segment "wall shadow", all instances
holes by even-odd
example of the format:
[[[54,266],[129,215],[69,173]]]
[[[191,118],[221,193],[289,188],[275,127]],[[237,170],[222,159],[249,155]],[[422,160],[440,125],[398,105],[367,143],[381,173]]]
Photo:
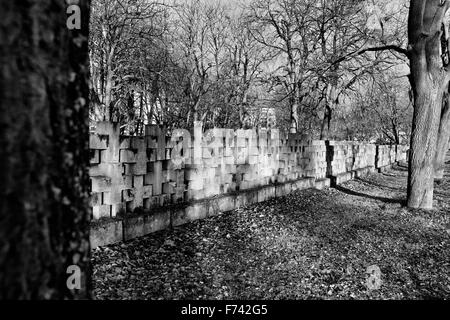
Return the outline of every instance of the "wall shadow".
[[[387,198],[385,197],[373,196],[368,194],[355,191],[338,185],[339,186],[333,187],[337,190],[347,194],[350,195],[356,196],[363,197],[376,200],[381,201],[385,203],[394,203],[401,204],[402,206],[406,205],[406,200],[404,199]]]
[[[357,177],[359,178],[353,179],[362,182],[365,184],[383,189],[387,189],[399,192],[404,192],[406,189],[406,187],[392,187],[384,184],[380,184],[370,180]]]

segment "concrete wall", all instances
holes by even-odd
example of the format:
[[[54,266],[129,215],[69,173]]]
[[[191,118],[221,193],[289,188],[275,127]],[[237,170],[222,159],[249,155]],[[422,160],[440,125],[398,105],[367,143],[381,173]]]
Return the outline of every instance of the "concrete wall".
[[[372,144],[355,142],[341,141],[327,141],[327,150],[329,159],[328,162],[328,175],[331,179],[331,184],[334,185],[350,180],[356,177],[365,175],[375,170],[376,146]]]
[[[363,143],[313,140],[298,134],[280,134],[278,130],[238,130],[214,128],[203,133],[201,123],[197,123],[191,131],[178,129],[168,132],[164,127],[146,126],[144,137],[121,136],[119,127],[116,123],[100,122],[90,137],[92,197],[93,217],[91,241],[93,247],[130,239],[160,230],[257,202],[284,195],[294,190],[314,187],[324,188],[390,165],[406,158],[406,148],[402,146],[378,146]]]

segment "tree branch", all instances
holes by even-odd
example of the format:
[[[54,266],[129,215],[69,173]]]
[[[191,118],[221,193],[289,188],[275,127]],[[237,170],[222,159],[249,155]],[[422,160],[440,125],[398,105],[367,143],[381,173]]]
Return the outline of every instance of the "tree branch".
[[[358,50],[352,52],[339,58],[333,62],[331,63],[330,67],[339,63],[343,61],[349,57],[360,55],[361,55],[366,52],[388,51],[394,51],[404,55],[409,58],[409,54],[408,50],[403,48],[396,45],[385,45],[383,46],[375,47],[371,47]]]

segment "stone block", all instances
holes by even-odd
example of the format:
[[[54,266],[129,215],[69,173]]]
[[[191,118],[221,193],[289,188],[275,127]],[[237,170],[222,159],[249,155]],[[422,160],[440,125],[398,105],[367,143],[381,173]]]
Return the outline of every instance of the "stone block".
[[[257,190],[257,201],[259,202],[263,202],[267,200],[267,192],[266,188],[261,188]]]
[[[161,212],[157,212],[153,214],[145,215],[144,217],[143,234],[148,234],[169,228],[170,224],[170,211],[165,211]]]
[[[98,206],[102,204],[102,192],[92,192],[89,199],[90,205],[91,207],[96,206]]]
[[[130,217],[124,220],[123,223],[123,229],[124,241],[136,238],[145,235],[144,230],[144,217],[142,216],[138,216],[134,217]]]
[[[100,150],[90,149],[90,166],[95,165],[100,163]]]
[[[98,206],[94,206],[93,209],[93,216],[94,220],[98,220],[102,218],[107,218],[111,217],[111,206],[109,205],[100,205]]]
[[[122,217],[126,210],[126,203],[124,202],[120,203],[114,204],[111,205],[111,217],[113,218],[119,215],[120,214],[122,215]]]
[[[129,149],[122,149],[124,150],[120,150],[120,154],[119,161],[123,163],[132,163],[136,162],[136,153]]]
[[[121,203],[122,201],[122,194],[121,190],[118,190],[117,189],[107,192],[103,192],[103,204],[109,205]]]
[[[315,182],[315,188],[321,190],[327,188],[329,188],[331,184],[329,183],[331,183],[329,178],[325,178],[323,179],[317,179]]]
[[[240,193],[241,194],[236,195],[235,206],[235,208],[237,208],[245,206],[259,202],[258,201],[258,192],[254,190],[248,190],[248,191]]]
[[[90,231],[90,240],[91,248],[95,248],[99,246],[103,246],[116,243],[123,241],[123,226],[121,220],[109,220],[91,224]]]
[[[205,198],[205,193],[203,189],[198,190],[188,189],[187,192],[187,199],[185,200],[199,200]]]
[[[110,190],[110,189],[112,185],[112,180],[110,177],[104,176],[91,176],[91,188],[92,192],[102,192]]]
[[[131,139],[130,137],[123,137],[121,136],[119,140],[119,149],[130,149],[132,148]]]
[[[341,173],[337,175],[331,177],[331,185],[333,186],[341,184],[347,181],[352,180],[354,176],[354,172],[353,171],[351,172],[347,172]]]
[[[108,148],[108,136],[101,136],[97,134],[90,134],[89,139],[89,148],[92,149],[99,149],[104,150]]]
[[[196,203],[191,205],[187,207],[183,210],[178,210],[172,213],[172,224],[173,226],[177,226],[196,220],[206,218],[208,213],[207,210],[206,206],[204,202],[200,203]]]

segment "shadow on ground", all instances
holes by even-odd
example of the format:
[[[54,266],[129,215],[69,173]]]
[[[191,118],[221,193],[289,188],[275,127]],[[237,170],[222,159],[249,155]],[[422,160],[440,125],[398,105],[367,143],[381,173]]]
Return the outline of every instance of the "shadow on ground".
[[[406,171],[399,166],[384,174],[372,174],[366,178],[350,181],[334,189],[297,191],[287,196],[262,203],[120,244],[97,249],[93,253],[95,295],[99,299],[363,299],[425,299],[450,297],[450,236],[448,211],[450,206],[448,177],[436,190],[437,209],[432,211],[409,210],[402,206],[405,197]],[[376,265],[381,271],[381,286],[375,291],[367,286],[367,267]]]

